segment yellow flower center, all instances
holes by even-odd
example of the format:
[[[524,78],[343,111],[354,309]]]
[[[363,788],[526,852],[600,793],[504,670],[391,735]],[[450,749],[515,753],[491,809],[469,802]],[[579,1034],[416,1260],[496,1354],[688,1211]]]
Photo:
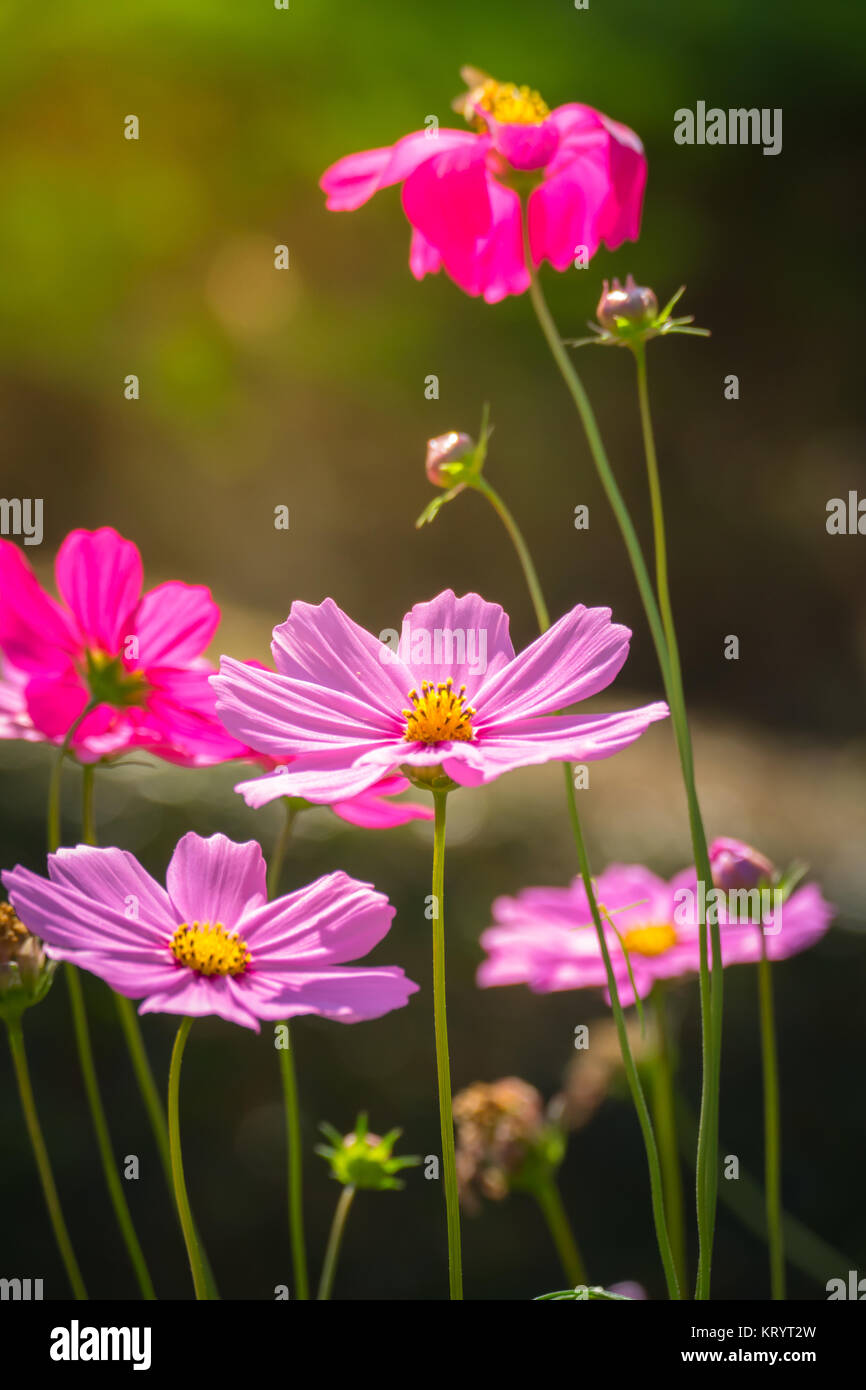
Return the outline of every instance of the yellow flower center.
[[[246,942],[235,934],[229,933],[221,923],[200,923],[196,920],[192,924],[184,923],[177,928],[170,943],[171,952],[179,963],[205,976],[220,975],[237,976],[245,971],[251,958]]]
[[[497,122],[511,124],[540,124],[549,116],[550,110],[538,92],[525,85],[518,86],[512,83],[501,83],[491,78],[486,80],[475,98],[475,106],[490,114]]]
[[[657,956],[662,954],[676,943],[676,933],[673,927],[669,925],[656,925],[636,928],[626,932],[623,936],[623,942],[627,952],[634,952],[647,956]]]
[[[426,680],[422,683],[420,697],[417,690],[410,691],[408,696],[413,706],[402,711],[407,721],[404,737],[406,741],[433,744],[449,740],[469,741],[474,737],[470,717],[476,712],[472,707],[465,705],[465,684],[455,693],[452,688],[453,683],[450,679],[435,686]]]

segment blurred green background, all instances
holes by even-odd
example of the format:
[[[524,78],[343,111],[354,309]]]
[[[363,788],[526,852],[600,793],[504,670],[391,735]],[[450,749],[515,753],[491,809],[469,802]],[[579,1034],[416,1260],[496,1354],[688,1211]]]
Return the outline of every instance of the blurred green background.
[[[447,125],[463,62],[538,88],[550,105],[581,99],[636,128],[648,149],[650,172],[641,243],[598,255],[589,269],[543,279],[563,334],[582,337],[604,277],[630,271],[665,298],[686,281],[684,305],[714,336],[653,345],[649,361],[670,535],[672,576],[708,831],[749,838],[779,861],[807,858],[841,915],[817,950],[776,970],[783,1092],[785,1205],[856,1261],[865,1258],[863,1067],[866,603],[863,538],[826,535],[826,501],[866,487],[861,406],[863,291],[857,208],[865,15],[851,4],[594,0],[585,12],[565,0],[473,6],[293,0],[287,12],[264,0],[67,0],[63,7],[1,4],[0,360],[4,495],[45,498],[45,545],[27,553],[47,580],[54,548],[70,528],[111,524],[141,545],[150,583],[170,577],[211,584],[226,616],[214,653],[266,658],[270,630],[294,600],[333,597],[374,632],[444,587],[474,588],[507,606],[518,646],[534,636],[531,610],[505,536],[478,496],[462,497],[420,535],[412,524],[431,494],[423,472],[424,440],[449,428],[475,430],[485,400],[496,427],[488,469],[523,524],[556,615],[578,601],[608,604],[636,633],[613,705],[659,697],[659,679],[630,572],[565,394],[524,298],[488,308],[438,276],[416,285],[407,268],[409,233],[393,190],[354,215],[327,214],[316,180],[346,152],[389,143],[434,115]],[[431,836],[425,825],[378,833],[349,830],[323,810],[303,819],[283,880],[291,887],[338,866],[377,884],[399,907],[395,928],[374,959],[401,964],[424,988],[404,1012],[353,1030],[304,1019],[295,1027],[307,1148],[308,1235],[316,1269],[338,1190],[310,1150],[320,1118],[347,1129],[362,1106],[379,1132],[402,1123],[404,1152],[438,1151],[426,895]],[[576,1024],[605,1013],[594,997],[476,990],[472,981],[492,897],[534,883],[566,883],[576,870],[555,769],[534,769],[452,800],[448,933],[454,1087],[517,1073],[551,1096],[560,1087]],[[191,1196],[225,1297],[266,1298],[292,1278],[283,1218],[284,1163],[278,1076],[271,1035],[197,1023],[184,1063],[184,1139]],[[106,1199],[72,1048],[63,982],[26,1021],[37,1094],[75,1244],[94,1294],[134,1297],[134,1286]],[[662,1297],[642,1147],[631,1110],[613,1099],[572,1143],[561,1181],[595,1280],[638,1279]],[[279,811],[249,812],[231,790],[236,774],[134,766],[99,775],[99,832],[162,873],[175,839],[189,827],[273,842]],[[665,874],[687,862],[690,842],[669,728],[657,726],[624,757],[594,766],[583,804],[594,865],[640,857]],[[415,1171],[404,1193],[362,1196],[351,1218],[335,1294],[366,1298],[442,1297],[446,1287],[441,1191]],[[188,1297],[189,1278],[107,990],[86,981],[116,1153],[142,1156],[143,1177],[126,1187],[161,1295]],[[468,1295],[524,1299],[563,1283],[549,1240],[528,1200],[517,1197],[464,1223]],[[4,1053],[0,1056],[1,1274],[46,1278],[46,1296],[65,1296]],[[729,971],[721,1150],[759,1173],[762,1161],[756,983],[749,970]],[[586,350],[578,357],[621,482],[649,542],[633,376],[626,354]],[[46,749],[1,747],[3,862],[42,865]],[[673,111],[696,104],[783,108],[783,151],[674,145]],[[721,1208],[715,1293],[728,1298],[768,1296],[763,1246]],[[697,991],[692,983],[677,998],[683,1089],[694,1104],[699,1081]],[[151,1015],[143,1026],[159,1077],[165,1077],[174,1024]],[[820,1298],[831,1268],[818,1279],[791,1273],[791,1294]],[[77,835],[77,777],[66,775],[67,840]],[[291,530],[274,531],[273,507],[290,506]],[[723,660],[725,635],[740,636],[740,661]],[[291,270],[273,269],[276,244],[290,246]],[[576,504],[590,506],[590,530],[573,530]],[[726,374],[739,375],[740,400],[723,399]],[[123,399],[127,374],[140,376],[141,399]],[[126,115],[140,117],[140,140],[122,138]],[[424,399],[428,374],[439,375],[439,400]]]

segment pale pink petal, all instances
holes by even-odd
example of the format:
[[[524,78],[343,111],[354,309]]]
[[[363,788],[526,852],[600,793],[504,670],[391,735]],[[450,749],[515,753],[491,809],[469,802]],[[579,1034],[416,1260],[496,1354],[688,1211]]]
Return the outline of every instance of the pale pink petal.
[[[510,639],[508,618],[500,605],[487,602],[474,592],[458,597],[447,589],[428,602],[416,604],[404,617],[400,643],[400,656],[409,673],[410,684],[401,693],[400,705],[405,706],[409,687],[418,688],[424,679],[435,685],[452,677],[455,690],[465,683],[467,701],[472,702],[479,687],[507,666],[514,658],[514,650]]]
[[[178,842],[168,868],[166,886],[179,924],[198,922],[220,923],[229,931],[235,929],[247,913],[266,901],[266,869],[260,846],[256,842],[236,843],[219,833],[205,839],[191,832]]]
[[[387,934],[395,913],[387,898],[369,885],[338,871],[322,877],[301,889],[246,912],[239,930],[252,951],[254,970],[272,975],[314,966],[342,964],[368,954]]]
[[[354,699],[362,709],[388,717],[405,702],[405,693],[412,679],[392,649],[349,618],[331,598],[316,606],[296,601],[284,623],[274,629],[272,649],[277,672],[296,681],[312,684]],[[371,727],[388,727],[370,720]]]

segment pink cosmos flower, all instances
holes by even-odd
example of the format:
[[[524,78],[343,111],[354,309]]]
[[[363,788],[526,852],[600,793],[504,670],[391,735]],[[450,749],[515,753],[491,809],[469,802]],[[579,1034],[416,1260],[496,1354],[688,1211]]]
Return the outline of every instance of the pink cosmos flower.
[[[488,953],[476,976],[480,987],[523,983],[539,993],[595,987],[606,989],[607,976],[582,881],[577,877],[568,888],[529,888],[514,898],[502,897],[493,902],[494,925],[482,934],[481,943]],[[597,902],[606,910],[605,931],[621,1004],[633,1004],[635,996],[623,947],[628,954],[638,996],[647,996],[655,981],[698,972],[700,955],[700,905],[695,868],[686,869],[668,883],[641,865],[611,865],[597,880]],[[834,911],[812,883],[794,892],[781,909],[764,917],[767,955],[772,960],[784,959],[812,946],[827,930]],[[762,957],[760,911],[749,920],[732,921],[733,912],[718,904],[723,965],[755,962]]]
[[[410,785],[406,777],[391,776],[380,779],[367,790],[343,800],[331,801],[329,797],[307,797],[313,803],[324,801],[330,804],[330,809],[340,818],[349,823],[362,828],[380,829],[391,828],[416,819],[432,820],[434,813],[431,807],[414,802],[399,802],[391,799],[408,790]],[[271,779],[258,777],[237,783],[234,790],[243,795],[247,805],[256,809],[274,799]],[[256,753],[250,748],[249,755],[269,772],[284,771],[294,760],[290,753],[278,758]],[[262,663],[252,661],[245,663],[256,670],[269,670]]]
[[[246,751],[218,722],[208,678],[213,668],[202,656],[218,625],[220,613],[207,588],[171,581],[142,593],[142,561],[137,547],[109,527],[90,532],[78,529],[67,536],[57,553],[55,570],[60,603],[43,590],[20,550],[9,541],[0,541],[0,651],[6,661],[0,703],[7,716],[0,723],[2,736],[39,738],[61,743],[92,698],[100,701],[75,731],[70,745],[79,760],[87,762],[142,747],[171,761],[189,765],[204,765],[243,756]]]
[[[273,630],[274,673],[223,656],[219,675],[212,678],[220,716],[232,734],[272,757],[288,746],[296,750],[296,763],[256,783],[258,804],[285,794],[332,802],[367,791],[382,777],[401,771],[417,780],[439,768],[456,783],[470,787],[487,782],[514,768],[553,760],[586,761],[607,757],[632,743],[655,720],[668,716],[667,706],[661,702],[623,713],[564,715],[549,713],[595,694],[611,683],[627,658],[630,630],[611,622],[609,609],[575,607],[518,656],[513,651],[505,611],[472,593],[458,598],[449,590],[406,614],[397,651],[356,625],[330,598],[318,606],[295,602],[285,623]]]
[[[265,864],[257,842],[236,843],[219,834],[204,839],[191,832],[178,842],[168,868],[165,888],[155,881],[130,853],[116,848],[68,847],[48,856],[48,879],[19,866],[2,877],[19,919],[46,944],[50,957],[71,961],[103,979],[120,995],[143,1000],[139,1013],[160,1012],[196,1017],[214,1015],[259,1032],[259,1021],[314,1014],[347,1024],[378,1017],[404,1005],[418,988],[398,967],[347,967],[344,963],[365,955],[386,936],[395,912],[383,894],[341,872],[326,875],[301,890],[267,902]]]
[[[476,80],[461,108],[476,130],[429,129],[402,137],[395,145],[346,156],[327,170],[320,181],[330,210],[355,210],[381,189],[401,183],[404,212],[413,228],[409,266],[416,280],[443,268],[463,291],[492,303],[527,290],[530,280],[526,261],[520,196],[514,185],[530,186],[527,209],[528,234],[533,266],[547,260],[560,272],[571,266],[581,247],[589,259],[603,242],[610,250],[638,237],[647,166],[642,145],[635,132],[588,106],[572,102],[550,111],[537,93],[473,73]]]

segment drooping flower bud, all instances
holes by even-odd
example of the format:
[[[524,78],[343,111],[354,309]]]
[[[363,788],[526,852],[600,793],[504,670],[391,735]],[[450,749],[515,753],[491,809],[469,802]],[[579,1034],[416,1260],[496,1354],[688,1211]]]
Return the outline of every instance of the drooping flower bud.
[[[366,1115],[360,1114],[354,1131],[344,1136],[327,1122],[320,1125],[322,1132],[332,1141],[331,1145],[316,1145],[316,1152],[326,1159],[331,1169],[331,1174],[342,1186],[374,1190],[399,1190],[405,1185],[393,1175],[404,1168],[418,1165],[422,1160],[416,1156],[393,1157],[393,1146],[403,1131],[396,1127],[383,1137],[368,1132]]]
[[[773,863],[749,845],[734,839],[722,837],[715,840],[710,847],[709,856],[714,885],[724,891],[743,889],[750,890],[773,881],[776,871]]]
[[[517,1077],[507,1077],[492,1083],[475,1083],[454,1098],[453,1111],[457,1135],[456,1162],[461,1201],[469,1209],[477,1209],[481,1196],[500,1201],[514,1188],[533,1188],[542,1172],[549,1173],[561,1163],[564,1147],[561,1132],[547,1122],[542,1095],[533,1087]]]
[[[615,276],[611,286],[605,280],[602,294],[597,307],[597,319],[610,333],[617,329],[617,319],[624,319],[632,327],[644,328],[654,323],[658,315],[658,303],[655,293],[650,287],[637,286],[632,275],[628,274],[624,288]]]
[[[425,465],[428,480],[437,487],[452,488],[456,477],[461,470],[448,466],[462,463],[475,453],[476,445],[472,437],[463,432],[451,431],[428,440]]]
[[[0,1017],[8,1018],[18,1015],[25,1009],[41,1001],[50,986],[56,963],[47,959],[40,939],[30,933],[17,916],[9,903],[0,903]]]

